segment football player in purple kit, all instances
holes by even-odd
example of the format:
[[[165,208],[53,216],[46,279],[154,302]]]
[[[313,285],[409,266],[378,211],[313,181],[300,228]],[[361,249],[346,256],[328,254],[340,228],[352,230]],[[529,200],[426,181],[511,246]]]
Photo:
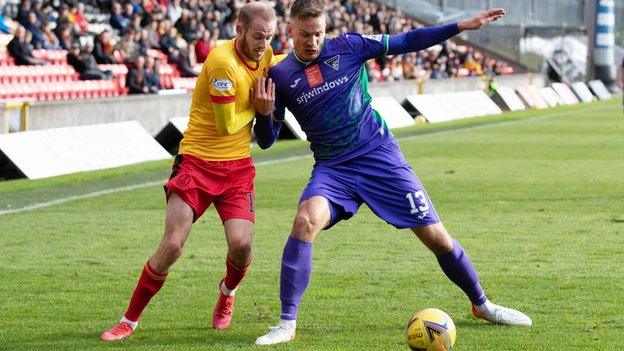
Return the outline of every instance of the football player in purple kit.
[[[285,107],[292,112],[306,134],[315,158],[315,163],[310,180],[301,197],[291,233],[285,245],[282,258],[280,284],[281,316],[278,326],[256,340],[257,345],[268,345],[291,341],[295,337],[297,310],[311,277],[313,242],[318,233],[355,214],[362,203],[366,203],[377,216],[399,229],[409,228],[436,255],[440,266],[449,279],[463,290],[471,301],[473,314],[492,323],[529,326],[533,321],[521,312],[490,303],[481,286],[474,266],[458,242],[451,237],[442,224],[424,188],[403,156],[395,139],[383,120],[371,106],[364,63],[372,58],[422,50],[452,37],[464,30],[475,30],[504,16],[504,9],[491,9],[467,20],[447,25],[417,29],[397,35],[362,35],[355,33],[343,34],[333,39],[325,39],[324,0],[295,0],[291,8],[289,32],[294,41],[294,50],[282,61],[270,70],[267,81],[260,77],[255,87],[255,98],[274,102],[275,108],[271,116],[256,114],[255,132],[261,148],[268,148],[276,140],[284,119]]]

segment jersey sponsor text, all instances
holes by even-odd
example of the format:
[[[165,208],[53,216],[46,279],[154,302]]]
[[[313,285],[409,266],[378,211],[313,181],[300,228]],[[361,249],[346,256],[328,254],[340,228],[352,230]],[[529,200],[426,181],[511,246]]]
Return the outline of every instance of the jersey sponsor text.
[[[346,76],[343,77],[330,82],[326,82],[322,85],[311,90],[303,94],[297,98],[297,104],[307,103],[310,99],[324,92],[326,92],[336,87],[348,82],[349,78]]]

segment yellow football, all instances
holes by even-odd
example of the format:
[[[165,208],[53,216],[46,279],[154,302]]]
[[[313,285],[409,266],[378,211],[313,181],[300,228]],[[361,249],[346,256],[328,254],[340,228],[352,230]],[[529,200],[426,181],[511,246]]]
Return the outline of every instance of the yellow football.
[[[456,328],[451,318],[444,311],[434,308],[428,308],[419,311],[411,317],[406,327],[405,332],[406,340],[409,346],[412,350],[425,351],[446,351],[451,349],[456,340]]]

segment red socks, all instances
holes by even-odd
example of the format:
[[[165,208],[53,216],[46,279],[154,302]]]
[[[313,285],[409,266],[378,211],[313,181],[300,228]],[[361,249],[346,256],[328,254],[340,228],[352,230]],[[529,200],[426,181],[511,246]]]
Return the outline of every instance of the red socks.
[[[129,306],[125,314],[125,317],[130,320],[135,322],[139,321],[141,314],[153,296],[160,290],[164,283],[167,276],[167,274],[161,274],[156,272],[149,266],[149,262],[146,262],[139,280],[131,298]]]
[[[147,261],[144,267],[141,276],[133,293],[127,310],[124,316],[128,319],[135,322],[139,321],[141,314],[151,299],[161,288],[164,284],[167,274],[161,274],[153,270]],[[244,267],[237,267],[228,257],[226,260],[226,275],[224,279],[225,286],[230,290],[235,290],[245,276],[251,261],[247,263]]]
[[[225,287],[230,290],[235,290],[245,276],[250,265],[252,261],[247,262],[244,267],[237,267],[227,256],[226,261],[226,275],[224,279]]]

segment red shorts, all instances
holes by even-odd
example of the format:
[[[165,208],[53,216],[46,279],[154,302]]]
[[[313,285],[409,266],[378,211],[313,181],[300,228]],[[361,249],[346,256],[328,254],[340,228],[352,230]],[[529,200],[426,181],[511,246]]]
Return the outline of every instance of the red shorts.
[[[172,193],[179,195],[194,211],[194,222],[200,217],[213,202],[222,222],[235,218],[255,221],[254,199],[255,195],[253,183],[255,175],[255,168],[251,158],[227,161],[208,161],[189,155],[176,155],[170,180],[164,185],[167,201]]]

